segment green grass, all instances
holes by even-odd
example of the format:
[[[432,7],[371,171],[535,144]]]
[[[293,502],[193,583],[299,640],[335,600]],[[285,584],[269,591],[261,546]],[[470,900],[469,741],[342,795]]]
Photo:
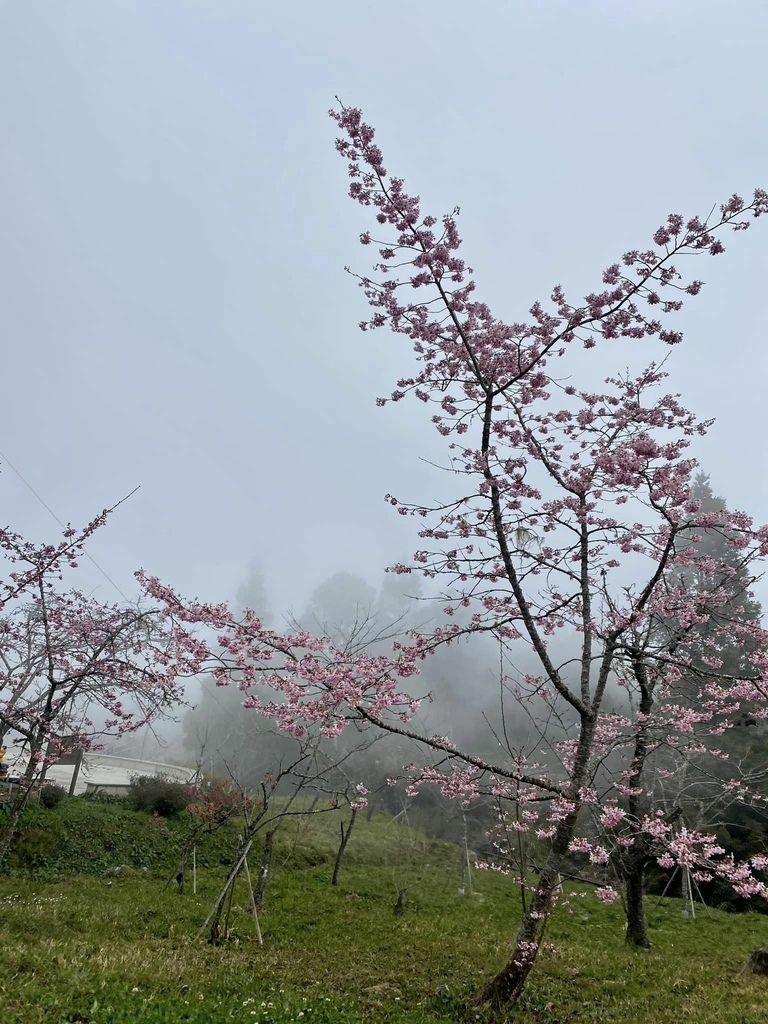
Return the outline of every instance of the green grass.
[[[257,946],[241,888],[235,900],[233,941],[219,947],[190,942],[223,882],[224,869],[201,871],[199,893],[180,896],[160,879],[74,876],[47,883],[17,874],[0,878],[0,1007],[2,1024],[145,1024],[251,1022],[258,1024],[374,1024],[428,1024],[466,1019],[460,1005],[507,957],[519,913],[517,895],[502,876],[479,876],[475,898],[457,895],[457,872],[421,865],[421,880],[410,890],[405,915],[393,915],[396,887],[416,879],[415,867],[383,867],[381,821],[367,832],[362,822],[356,854],[344,872],[340,889],[329,886],[330,864],[284,870],[276,876],[262,920],[264,947]],[[515,1019],[525,1023],[650,1022],[657,1024],[756,1024],[768,1020],[768,979],[739,975],[751,950],[768,943],[768,919],[754,915],[700,914],[695,921],[682,920],[677,900],[657,909],[651,900],[652,951],[630,950],[622,943],[622,910],[600,906],[591,894],[558,912],[547,937],[557,952],[543,953]],[[367,842],[374,842],[377,865],[359,863]],[[448,998],[434,995],[443,983],[451,987]]]

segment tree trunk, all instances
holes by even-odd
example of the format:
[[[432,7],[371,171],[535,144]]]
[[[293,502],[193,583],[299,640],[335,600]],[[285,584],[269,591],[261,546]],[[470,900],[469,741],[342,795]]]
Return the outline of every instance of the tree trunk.
[[[644,893],[644,871],[645,865],[642,861],[634,864],[623,873],[624,877],[626,897],[626,914],[627,918],[626,943],[646,949],[650,948],[645,910]]]
[[[180,894],[184,894],[185,882],[185,874],[189,856],[191,849],[187,844],[183,850],[177,867],[171,879],[176,882]],[[165,884],[170,884],[170,880]]]
[[[567,798],[571,803],[571,809],[557,824],[547,859],[539,877],[539,882],[518,929],[514,951],[509,961],[496,976],[486,983],[476,998],[478,1005],[489,1004],[495,1011],[517,1002],[535,962],[560,885],[560,873],[576,830],[582,805],[578,795],[585,782],[590,755],[594,739],[595,719],[583,713],[576,756],[574,761]],[[606,679],[610,660],[605,653],[601,675]]]
[[[213,945],[219,945],[221,942],[221,918],[225,900],[222,900],[215,910],[211,922],[208,942]]]
[[[18,824],[22,813],[28,801],[30,793],[35,783],[35,767],[37,750],[33,747],[31,751],[27,769],[18,783],[18,791],[11,804],[8,820],[0,831],[0,867],[4,864],[18,830]]]
[[[27,794],[25,793],[17,796],[12,803],[8,819],[0,833],[0,866],[4,863],[7,857],[14,839],[17,833],[19,820],[26,804]]]
[[[353,809],[346,831],[343,822],[340,824],[341,834],[341,838],[335,861],[331,884],[338,887],[338,879],[341,866],[355,820],[357,813],[357,809]]]
[[[558,825],[546,863],[541,872],[536,890],[523,917],[517,934],[515,948],[510,960],[496,976],[486,983],[475,1001],[479,1004],[488,1004],[497,1010],[516,1002],[534,965],[560,883],[559,874],[575,831],[578,815],[578,807]]]

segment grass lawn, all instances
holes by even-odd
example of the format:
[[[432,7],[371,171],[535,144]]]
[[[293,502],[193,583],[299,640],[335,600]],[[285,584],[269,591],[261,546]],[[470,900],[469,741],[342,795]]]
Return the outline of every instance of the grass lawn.
[[[263,916],[264,947],[256,945],[243,888],[235,898],[233,941],[217,948],[191,940],[221,887],[226,869],[201,871],[197,895],[179,895],[162,880],[139,877],[72,876],[46,883],[18,874],[0,878],[0,1024],[132,1024],[250,1022],[257,1024],[390,1022],[404,1024],[475,1019],[459,1005],[507,957],[519,912],[517,895],[504,877],[480,875],[475,897],[457,895],[457,874],[425,866],[421,881],[409,891],[405,914],[393,915],[397,887],[391,868],[354,863],[344,870],[339,889],[329,886],[330,864],[282,871],[274,879]],[[591,894],[558,911],[547,936],[557,952],[543,953],[514,1019],[523,1022],[653,1022],[657,1024],[755,1024],[768,1021],[768,979],[739,975],[751,950],[768,943],[768,917],[713,912],[684,921],[678,901],[670,900],[659,909],[651,899],[652,951],[626,949],[620,907],[603,908]],[[435,996],[440,985],[449,985],[449,996]]]

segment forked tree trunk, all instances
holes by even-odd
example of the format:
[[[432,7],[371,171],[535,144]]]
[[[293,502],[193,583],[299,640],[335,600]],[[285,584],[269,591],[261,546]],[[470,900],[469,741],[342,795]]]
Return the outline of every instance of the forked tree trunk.
[[[193,941],[197,941],[209,925],[211,924],[209,942],[213,944],[217,943],[221,937],[220,926],[221,914],[225,899],[236,880],[237,876],[242,869],[253,842],[253,835],[249,838],[244,836],[238,851],[235,864],[228,876],[227,880],[212,909],[196,934]]]
[[[644,891],[644,884],[645,862],[641,861],[633,864],[622,876],[625,884],[627,924],[626,935],[626,943],[646,949],[650,948],[645,910]]]

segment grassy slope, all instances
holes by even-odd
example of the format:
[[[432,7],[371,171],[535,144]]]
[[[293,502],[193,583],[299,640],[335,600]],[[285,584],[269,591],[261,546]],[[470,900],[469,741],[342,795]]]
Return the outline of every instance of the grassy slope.
[[[338,891],[328,885],[337,822],[314,820],[311,835],[301,834],[298,846],[325,862],[315,867],[284,869],[275,876],[263,921],[265,947],[255,945],[242,891],[238,893],[233,921],[237,941],[220,948],[189,942],[222,884],[224,868],[201,873],[199,894],[180,897],[160,880],[79,876],[45,883],[19,875],[0,878],[0,907],[3,941],[0,951],[0,1004],[2,1024],[61,1024],[66,1021],[99,1024],[253,1021],[259,1024],[369,1022],[412,1024],[460,1019],[458,1001],[506,959],[518,914],[518,900],[504,877],[479,876],[475,899],[457,895],[457,871],[439,865],[440,848],[410,843],[382,818],[368,827],[361,821]],[[652,951],[631,951],[623,945],[621,908],[603,908],[590,895],[559,911],[549,933],[558,953],[543,955],[516,1018],[527,1024],[592,1021],[718,1024],[757,1024],[768,1020],[768,979],[739,976],[739,970],[754,947],[768,944],[768,918],[754,916],[699,915],[695,922],[682,920],[676,900],[652,912]],[[397,887],[416,881],[403,917],[392,913]],[[449,1000],[435,998],[435,989],[445,982],[451,987]]]
[[[121,804],[100,803],[76,797],[49,811],[33,805],[27,809],[10,861],[11,867],[36,870],[40,875],[83,873],[102,874],[110,868],[120,865],[149,869],[158,874],[174,869],[193,819],[183,813],[171,821],[134,811]],[[275,841],[277,863],[287,862],[298,868],[334,861],[339,841],[339,825],[349,819],[349,810],[319,810],[310,815],[278,817],[288,804],[276,798],[262,822],[262,831],[279,824]],[[370,824],[361,818],[355,825],[354,838],[347,851],[347,862],[383,865],[431,855],[456,857],[455,850],[446,843],[430,842],[421,834],[402,826],[385,815],[377,815]],[[242,822],[234,820],[213,836],[206,837],[197,851],[200,864],[213,867],[233,856]]]

